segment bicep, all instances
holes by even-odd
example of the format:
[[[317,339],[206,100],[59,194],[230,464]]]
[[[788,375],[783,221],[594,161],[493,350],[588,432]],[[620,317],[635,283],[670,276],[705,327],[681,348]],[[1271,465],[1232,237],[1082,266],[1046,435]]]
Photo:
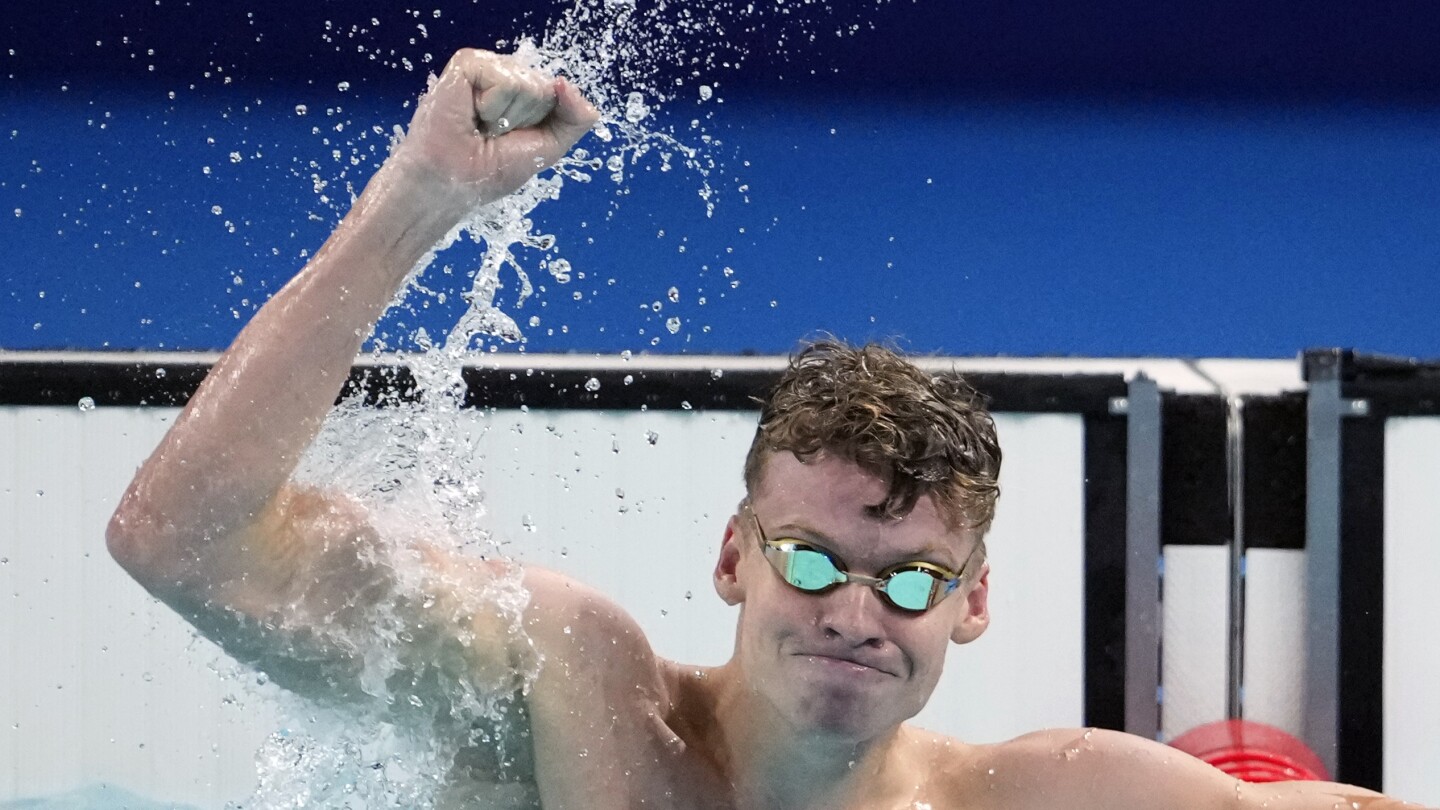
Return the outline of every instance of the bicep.
[[[360,505],[339,492],[287,485],[249,524],[231,535],[195,545],[195,557],[176,580],[150,589],[235,659],[267,673],[274,682],[305,696],[348,701],[362,692],[358,680],[364,661],[362,624],[368,611],[392,595],[395,579],[384,548]]]
[[[310,623],[344,620],[344,614],[375,597],[376,586],[386,586],[392,578],[384,547],[361,505],[341,492],[287,485],[248,526],[223,543],[216,543],[201,562],[209,596],[220,605],[255,620],[300,620]]]
[[[287,486],[252,524],[198,561],[201,584],[179,589],[165,598],[203,633],[237,659],[267,673],[273,682],[305,697],[342,704],[409,696],[405,692],[509,688],[513,680],[513,635],[504,631],[516,621],[496,587],[501,578],[497,565],[428,547],[398,544],[380,537],[363,506],[341,492]],[[430,695],[415,695],[428,705]]]

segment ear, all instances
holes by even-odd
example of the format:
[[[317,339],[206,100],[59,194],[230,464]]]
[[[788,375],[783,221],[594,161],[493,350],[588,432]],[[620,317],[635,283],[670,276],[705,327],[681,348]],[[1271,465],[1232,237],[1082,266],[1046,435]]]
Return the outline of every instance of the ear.
[[[979,638],[988,627],[990,620],[988,609],[988,576],[990,568],[988,562],[981,567],[980,575],[964,596],[965,602],[963,611],[957,619],[952,631],[951,640],[957,644],[966,644]]]
[[[739,580],[738,571],[741,558],[740,536],[737,530],[739,526],[737,516],[732,516],[727,523],[719,554],[713,574],[713,581],[717,593],[726,604],[733,606],[744,602],[744,590]]]

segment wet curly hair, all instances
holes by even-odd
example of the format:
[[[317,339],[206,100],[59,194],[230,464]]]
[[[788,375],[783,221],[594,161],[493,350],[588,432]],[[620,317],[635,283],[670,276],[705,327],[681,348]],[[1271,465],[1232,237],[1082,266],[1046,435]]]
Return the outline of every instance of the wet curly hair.
[[[758,488],[769,453],[789,451],[803,462],[822,454],[844,457],[887,483],[887,492],[882,502],[869,506],[875,516],[894,519],[906,516],[923,496],[932,496],[942,517],[954,528],[987,529],[995,511],[1001,456],[995,425],[982,397],[956,373],[930,375],[889,347],[873,343],[857,347],[829,338],[808,343],[792,356],[788,367],[763,401],[758,427],[743,469],[748,493]]]

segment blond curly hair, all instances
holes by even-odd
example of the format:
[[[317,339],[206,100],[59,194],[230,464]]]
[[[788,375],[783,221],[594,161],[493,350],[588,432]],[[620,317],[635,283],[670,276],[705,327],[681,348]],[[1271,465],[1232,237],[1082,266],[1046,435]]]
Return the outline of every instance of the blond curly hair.
[[[743,472],[748,493],[759,487],[768,453],[789,451],[804,462],[822,453],[848,459],[888,484],[885,498],[870,507],[875,515],[894,519],[908,514],[922,497],[931,496],[944,519],[953,527],[988,529],[998,496],[1001,453],[994,423],[983,399],[956,373],[929,375],[892,348],[872,343],[857,348],[830,338],[803,345],[765,399]]]

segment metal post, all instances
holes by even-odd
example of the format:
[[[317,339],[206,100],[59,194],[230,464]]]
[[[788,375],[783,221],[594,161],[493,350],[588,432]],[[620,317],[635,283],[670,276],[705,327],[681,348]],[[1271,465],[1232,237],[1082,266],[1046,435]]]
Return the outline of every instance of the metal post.
[[[1339,644],[1341,445],[1341,424],[1346,404],[1342,396],[1339,357],[1314,354],[1308,368],[1306,518],[1307,609],[1305,679],[1305,740],[1333,775],[1337,773],[1339,720]]]
[[[1161,399],[1157,383],[1140,373],[1129,383],[1127,409],[1127,466],[1125,664],[1125,731],[1156,740],[1160,733],[1160,560]]]
[[[1246,583],[1245,579],[1246,549],[1245,526],[1244,403],[1240,397],[1227,394],[1227,481],[1231,514],[1230,568],[1227,703],[1227,716],[1231,719],[1241,719],[1244,715],[1243,699]]]

